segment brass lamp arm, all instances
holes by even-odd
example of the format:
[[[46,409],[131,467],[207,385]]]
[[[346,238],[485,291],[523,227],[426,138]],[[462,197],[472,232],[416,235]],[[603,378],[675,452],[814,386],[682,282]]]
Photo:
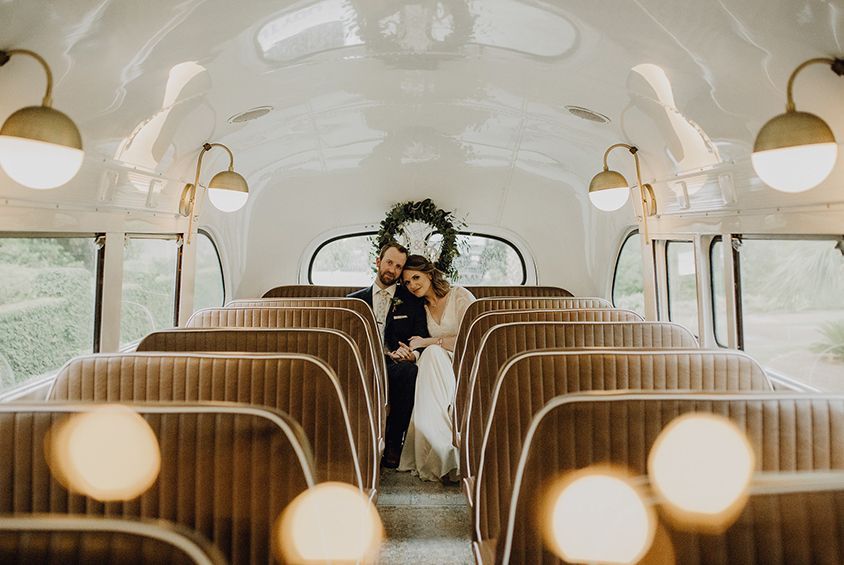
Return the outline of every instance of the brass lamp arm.
[[[603,170],[606,171],[608,170],[608,157],[610,152],[616,148],[622,147],[628,150],[635,155],[638,150],[635,146],[623,143],[616,143],[607,148],[604,154],[603,159]]]
[[[52,97],[53,77],[49,66],[45,60],[39,55],[32,51],[24,49],[12,49],[8,50],[0,50],[0,67],[6,64],[13,55],[27,55],[34,58],[40,63],[44,70],[47,78],[46,91],[42,101],[42,106],[47,107],[52,107]]]
[[[182,201],[180,204],[180,212],[189,217],[188,236],[187,243],[190,244],[192,236],[192,230],[195,216],[196,198],[199,185],[199,180],[202,161],[205,154],[214,147],[221,147],[228,153],[230,162],[228,170],[233,172],[234,162],[234,157],[232,152],[226,145],[219,143],[209,143],[207,142],[203,144],[197,160],[194,183],[186,186],[184,190],[189,191],[189,195],[183,194]]]
[[[844,75],[844,59],[837,59],[825,58],[815,58],[807,60],[798,66],[792,73],[789,78],[787,85],[787,99],[786,112],[792,112],[796,111],[796,106],[793,97],[793,85],[799,72],[808,66],[815,64],[823,64],[830,65],[832,71],[839,76]]]

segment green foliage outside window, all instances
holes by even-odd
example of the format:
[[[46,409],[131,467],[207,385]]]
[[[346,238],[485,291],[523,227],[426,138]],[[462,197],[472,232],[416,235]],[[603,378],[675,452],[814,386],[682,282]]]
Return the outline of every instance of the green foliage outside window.
[[[0,389],[22,383],[36,376],[56,371],[68,358],[93,351],[94,302],[96,253],[93,238],[1,238],[0,243]]]

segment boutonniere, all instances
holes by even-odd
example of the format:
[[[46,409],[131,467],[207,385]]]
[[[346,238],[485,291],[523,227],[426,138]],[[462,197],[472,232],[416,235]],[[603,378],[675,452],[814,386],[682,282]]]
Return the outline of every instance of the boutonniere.
[[[403,303],[402,299],[398,298],[394,296],[391,300],[392,308],[392,312],[395,313],[396,308],[402,304]]]

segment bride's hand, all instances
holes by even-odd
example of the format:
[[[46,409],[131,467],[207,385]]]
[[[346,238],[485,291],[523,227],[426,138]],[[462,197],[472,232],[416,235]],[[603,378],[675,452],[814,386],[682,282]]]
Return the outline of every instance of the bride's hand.
[[[412,336],[409,341],[409,347],[414,350],[421,348],[425,346],[425,338],[418,336]]]

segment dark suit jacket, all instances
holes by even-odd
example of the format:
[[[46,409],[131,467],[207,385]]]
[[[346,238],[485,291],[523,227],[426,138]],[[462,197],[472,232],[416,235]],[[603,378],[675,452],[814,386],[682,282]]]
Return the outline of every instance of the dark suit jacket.
[[[412,336],[429,337],[427,322],[424,306],[424,299],[417,298],[403,286],[399,285],[396,289],[392,305],[388,311],[385,324],[384,335],[385,347],[387,351],[393,351],[397,349],[400,341],[406,344]],[[373,287],[370,286],[348,295],[349,298],[356,298],[364,300],[372,307],[373,303]]]

